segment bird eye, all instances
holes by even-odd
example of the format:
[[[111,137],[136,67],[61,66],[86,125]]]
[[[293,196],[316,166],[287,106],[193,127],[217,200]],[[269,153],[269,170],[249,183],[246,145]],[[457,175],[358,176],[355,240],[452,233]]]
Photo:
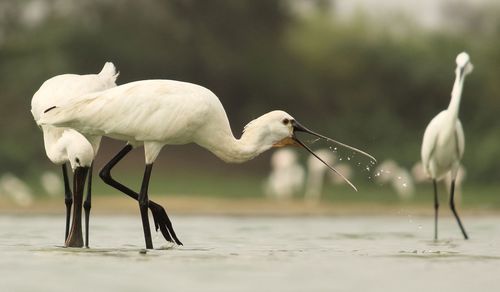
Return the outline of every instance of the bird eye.
[[[286,118],[282,120],[282,123],[285,125],[289,125],[287,124],[291,121],[287,118]]]

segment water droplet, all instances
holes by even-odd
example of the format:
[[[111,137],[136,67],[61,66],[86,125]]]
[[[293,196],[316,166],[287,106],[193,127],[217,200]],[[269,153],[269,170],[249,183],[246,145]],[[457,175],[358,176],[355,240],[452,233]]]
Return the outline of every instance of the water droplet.
[[[349,162],[351,159],[351,157],[348,156],[347,159]]]
[[[368,166],[367,165],[365,169],[368,171],[370,171],[370,167]]]

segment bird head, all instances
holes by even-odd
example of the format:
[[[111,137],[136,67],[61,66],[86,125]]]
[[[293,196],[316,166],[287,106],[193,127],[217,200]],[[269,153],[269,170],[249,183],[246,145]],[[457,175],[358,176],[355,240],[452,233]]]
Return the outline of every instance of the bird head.
[[[468,54],[465,52],[461,52],[463,53],[458,54],[456,58],[457,70],[458,70],[460,75],[463,77],[473,71],[473,66],[471,62],[470,63],[470,58]]]
[[[93,161],[95,155],[93,147],[90,143],[83,135],[78,132],[74,130],[69,129],[65,130],[61,138],[61,142],[59,146],[66,150],[67,154],[67,158],[73,170],[79,167],[90,167]]]
[[[374,157],[365,152],[327,137],[310,130],[298,122],[289,114],[283,111],[272,111],[262,116],[248,124],[245,128],[245,132],[257,131],[261,134],[258,138],[263,145],[273,145],[270,147],[282,147],[290,145],[298,146],[305,149],[329,168],[340,176],[352,187],[357,190],[355,186],[346,178],[334,168],[327,163],[297,137],[297,133],[303,132],[316,137],[322,139],[332,142],[367,156],[372,160],[377,161]]]

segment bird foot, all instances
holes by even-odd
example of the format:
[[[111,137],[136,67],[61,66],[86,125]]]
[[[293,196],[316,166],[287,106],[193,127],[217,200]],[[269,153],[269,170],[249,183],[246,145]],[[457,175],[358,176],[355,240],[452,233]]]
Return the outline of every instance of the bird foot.
[[[164,208],[160,205],[152,201],[149,201],[149,208],[151,211],[153,216],[155,228],[156,231],[160,230],[165,239],[170,242],[174,242],[178,245],[183,245],[177,237],[175,233],[171,222]]]

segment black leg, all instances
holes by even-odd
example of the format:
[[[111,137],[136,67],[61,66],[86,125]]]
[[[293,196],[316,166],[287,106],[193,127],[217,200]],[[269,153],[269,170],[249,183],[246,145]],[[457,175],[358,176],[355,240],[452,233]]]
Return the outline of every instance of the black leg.
[[[133,149],[132,145],[127,144],[124,148],[103,167],[99,174],[102,180],[107,184],[124,193],[135,200],[139,200],[139,195],[134,191],[115,180],[111,176],[111,169]],[[153,217],[156,231],[160,230],[165,239],[170,242],[175,241],[175,244],[182,245],[182,242],[177,238],[170,220],[164,208],[160,205],[149,199],[149,208],[152,212]]]
[[[152,164],[146,164],[146,166],[144,174],[140,193],[139,194],[139,199],[138,201],[142,220],[145,239],[146,247],[148,249],[153,249],[150,227],[149,223],[148,210],[148,205],[149,201],[148,196],[148,190],[150,177],[152,169]]]
[[[67,172],[66,164],[62,164],[62,170],[64,182],[65,194],[66,215],[65,237],[65,242],[68,237],[69,231],[70,222],[71,214],[71,209],[73,201],[71,188],[70,185]]]
[[[439,202],[438,195],[437,184],[436,180],[433,180],[434,192],[434,205],[435,217],[434,219],[435,223],[434,225],[435,229],[434,236],[434,240],[437,240],[438,238],[438,218]]]
[[[89,169],[88,178],[87,190],[87,194],[86,199],[83,205],[83,206],[85,213],[85,247],[89,248],[89,221],[91,206],[91,199],[92,179],[93,163],[92,163]]]
[[[468,239],[468,236],[462,224],[455,207],[454,200],[454,199],[455,179],[453,179],[451,184],[450,203],[450,207],[455,217],[463,235],[466,240]]]
[[[71,247],[82,247],[84,243],[83,241],[82,230],[81,218],[82,212],[83,196],[84,188],[87,174],[89,167],[77,167],[74,172],[73,189],[74,200],[73,209],[73,218],[70,231],[67,239],[64,246]]]

